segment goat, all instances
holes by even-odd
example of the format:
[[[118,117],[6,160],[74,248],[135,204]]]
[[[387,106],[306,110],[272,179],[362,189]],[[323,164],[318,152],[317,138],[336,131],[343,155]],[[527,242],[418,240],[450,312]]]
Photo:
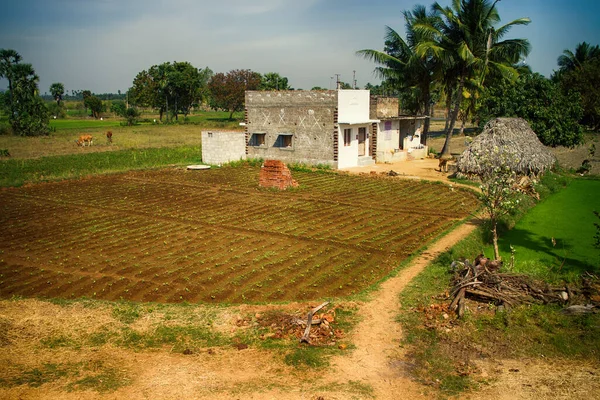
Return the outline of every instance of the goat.
[[[108,143],[112,143],[112,131],[108,131],[106,134],[107,139]]]
[[[89,147],[90,146],[93,144],[93,137],[90,135],[80,135],[79,139],[75,141],[78,146],[83,146],[84,148],[87,141]]]

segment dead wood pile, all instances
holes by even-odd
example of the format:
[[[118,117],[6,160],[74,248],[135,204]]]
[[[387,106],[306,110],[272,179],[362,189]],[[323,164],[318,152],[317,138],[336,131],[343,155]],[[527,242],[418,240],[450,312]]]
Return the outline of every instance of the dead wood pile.
[[[591,313],[600,311],[600,281],[598,277],[589,273],[582,277],[580,282],[576,284],[556,286],[551,286],[544,282],[537,281],[526,275],[498,272],[502,264],[498,261],[492,261],[480,255],[472,263],[468,260],[452,262],[452,267],[454,274],[452,285],[450,310],[456,312],[460,318],[464,315],[466,305],[464,300],[468,299],[507,308],[523,304],[546,304],[555,303],[567,306],[564,311],[571,314]]]

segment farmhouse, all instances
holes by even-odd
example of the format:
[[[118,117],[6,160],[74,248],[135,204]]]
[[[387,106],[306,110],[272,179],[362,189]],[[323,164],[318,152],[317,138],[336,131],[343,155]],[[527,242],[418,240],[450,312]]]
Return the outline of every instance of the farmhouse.
[[[424,117],[398,115],[398,98],[385,98],[370,96],[370,90],[330,90],[326,91],[246,91],[244,132],[202,132],[203,160],[210,163],[231,161],[248,158],[274,159],[289,163],[301,163],[311,165],[327,165],[337,169],[424,157],[428,149],[420,143],[420,135]],[[245,149],[243,154],[238,151],[242,145]],[[232,149],[238,149],[235,154],[231,154]]]

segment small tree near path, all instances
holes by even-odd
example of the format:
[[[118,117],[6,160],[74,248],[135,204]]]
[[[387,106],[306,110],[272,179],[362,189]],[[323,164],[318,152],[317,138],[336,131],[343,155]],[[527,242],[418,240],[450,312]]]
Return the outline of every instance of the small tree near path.
[[[517,182],[517,173],[509,166],[512,162],[507,159],[510,155],[501,152],[497,146],[486,152],[477,154],[482,172],[479,175],[481,182],[480,188],[481,190],[480,198],[485,209],[486,214],[489,219],[492,236],[494,252],[494,257],[497,261],[501,259],[498,246],[498,240],[497,225],[500,218],[515,209],[519,202],[518,196],[519,190]]]

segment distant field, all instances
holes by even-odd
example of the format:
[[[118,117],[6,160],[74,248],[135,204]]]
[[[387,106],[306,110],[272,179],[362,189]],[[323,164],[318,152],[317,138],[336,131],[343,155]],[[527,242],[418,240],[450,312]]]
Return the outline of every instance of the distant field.
[[[259,167],[242,166],[199,171],[176,169],[134,172],[0,190],[0,296],[7,299],[14,295],[73,298],[85,296],[98,299],[170,302],[252,302],[316,299],[358,293],[386,276],[426,243],[472,212],[477,202],[473,194],[442,185],[395,179],[355,176],[332,173],[293,172],[301,188],[282,192],[258,189]]]
[[[563,190],[547,199],[528,212],[525,216],[515,227],[500,238],[499,244],[501,253],[505,261],[510,259],[510,244],[515,248],[516,271],[543,275],[559,270],[566,275],[576,276],[586,271],[600,272],[600,249],[593,248],[592,244],[595,231],[593,224],[600,222],[593,214],[593,210],[600,211],[600,180],[579,180],[572,182]],[[490,247],[487,254],[493,253]]]

